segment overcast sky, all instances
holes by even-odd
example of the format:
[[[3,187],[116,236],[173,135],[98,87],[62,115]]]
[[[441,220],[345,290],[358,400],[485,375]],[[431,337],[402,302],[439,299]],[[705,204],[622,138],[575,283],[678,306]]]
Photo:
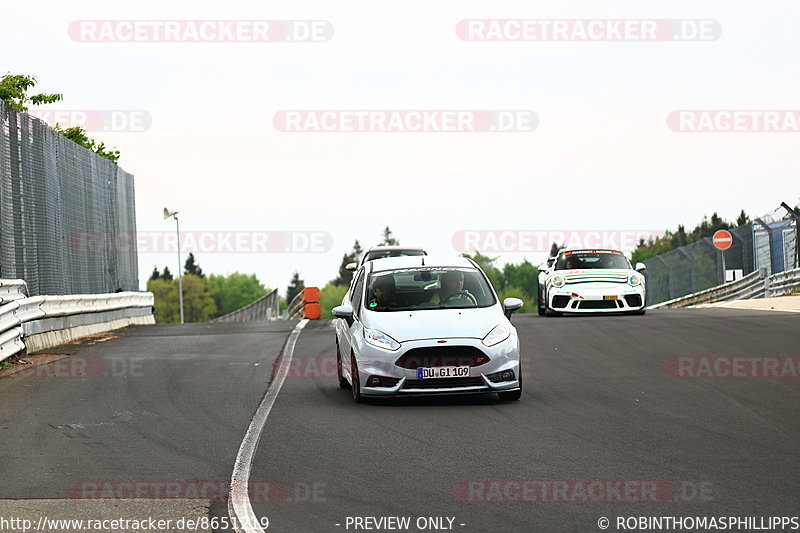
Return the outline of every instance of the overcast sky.
[[[121,167],[135,175],[138,230],[144,234],[174,231],[174,223],[162,220],[162,207],[180,211],[181,230],[214,233],[236,231],[243,235],[294,230],[323,238],[319,253],[250,253],[252,245],[225,246],[195,254],[206,272],[254,271],[266,285],[284,290],[295,268],[309,285],[322,285],[334,277],[342,255],[358,238],[365,247],[377,243],[383,226],[389,225],[401,243],[423,245],[432,253],[457,254],[453,237],[463,230],[548,232],[661,230],[693,225],[714,211],[733,219],[742,208],[753,216],[772,210],[782,201],[799,202],[799,132],[689,133],[671,130],[666,119],[675,110],[800,110],[799,5],[795,1],[752,3],[721,1],[410,1],[399,3],[308,1],[276,2],[136,1],[42,2],[0,20],[4,71],[37,75],[41,91],[64,92],[65,100],[47,110],[131,110],[129,117],[147,116],[145,131],[93,131],[90,135],[122,150]],[[713,39],[684,41],[465,41],[455,28],[463,19],[701,19],[715,21],[722,32]],[[87,20],[318,20],[334,33],[319,42],[79,42],[68,30],[72,21]],[[514,132],[283,132],[274,125],[275,114],[287,110],[521,110],[535,116],[537,124]],[[142,287],[154,265],[175,267],[175,256],[161,249],[139,254]],[[546,253],[508,243],[500,261],[544,260]]]

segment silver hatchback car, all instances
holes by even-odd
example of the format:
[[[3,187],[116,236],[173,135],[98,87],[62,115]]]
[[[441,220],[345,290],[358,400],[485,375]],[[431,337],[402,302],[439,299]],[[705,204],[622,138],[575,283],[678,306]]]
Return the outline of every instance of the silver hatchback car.
[[[427,256],[390,258],[367,262],[360,267],[341,305],[331,310],[335,317],[338,378],[340,387],[351,388],[355,400],[360,401],[366,397],[469,393],[497,393],[502,400],[518,400],[522,393],[519,337],[509,318],[524,303],[518,298],[508,298],[501,304],[485,274],[473,260],[461,257],[442,259]]]

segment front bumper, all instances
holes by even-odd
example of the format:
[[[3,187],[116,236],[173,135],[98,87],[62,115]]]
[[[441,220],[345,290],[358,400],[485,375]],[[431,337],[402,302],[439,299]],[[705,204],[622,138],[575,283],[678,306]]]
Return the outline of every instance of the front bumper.
[[[515,331],[508,339],[492,347],[485,347],[479,339],[447,339],[447,346],[467,346],[480,349],[490,359],[487,363],[470,367],[469,376],[458,378],[440,378],[418,379],[417,369],[400,367],[394,363],[408,351],[417,348],[428,348],[437,346],[438,339],[430,339],[404,342],[400,350],[393,352],[388,352],[364,343],[360,346],[356,358],[358,365],[362,396],[393,396],[488,393],[517,390],[520,386],[519,342]],[[513,380],[502,381],[496,376],[505,371],[512,371]],[[381,387],[370,386],[369,379],[376,376],[382,379]]]
[[[548,307],[554,311],[568,313],[613,313],[638,311],[644,309],[646,304],[645,289],[642,285],[634,286],[628,284],[616,283],[612,284],[589,283],[585,284],[569,284],[560,288],[551,287],[548,293]]]

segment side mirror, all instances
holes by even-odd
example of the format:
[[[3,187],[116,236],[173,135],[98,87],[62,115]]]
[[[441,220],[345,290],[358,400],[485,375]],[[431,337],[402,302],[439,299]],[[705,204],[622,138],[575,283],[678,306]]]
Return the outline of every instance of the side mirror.
[[[334,316],[338,318],[349,319],[353,318],[353,309],[351,305],[347,304],[343,304],[335,307],[331,311]]]
[[[353,262],[346,264],[345,269],[349,271],[355,271],[357,268],[357,263]]]
[[[640,272],[645,270],[647,268],[645,264],[641,262],[637,262],[635,266],[635,270]]]
[[[524,302],[518,298],[511,297],[504,299],[503,304],[504,313],[506,317],[510,319],[512,313],[518,310],[523,306]]]
[[[335,317],[343,319],[347,322],[348,326],[352,325],[354,320],[353,315],[353,307],[349,304],[342,304],[332,309],[331,312]]]
[[[551,257],[547,259],[546,264],[547,268],[551,268],[555,262],[557,258],[558,257]]]

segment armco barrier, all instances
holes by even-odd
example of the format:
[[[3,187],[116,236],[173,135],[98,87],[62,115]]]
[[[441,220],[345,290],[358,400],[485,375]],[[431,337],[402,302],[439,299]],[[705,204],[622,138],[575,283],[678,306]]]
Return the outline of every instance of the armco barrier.
[[[741,279],[678,298],[647,307],[653,309],[665,307],[670,308],[680,308],[694,305],[734,300],[778,296],[789,292],[794,288],[800,286],[800,268],[767,276],[765,268],[755,271]]]
[[[300,291],[290,303],[287,314],[289,320],[312,319],[317,319],[321,318],[320,295],[319,287],[306,287]]]
[[[71,341],[77,338],[134,324],[153,324],[153,293],[121,292],[109,294],[23,297],[0,305],[0,361],[25,350],[36,351]],[[8,280],[1,280],[5,285]]]
[[[0,280],[0,304],[20,299],[25,298],[29,295],[26,283],[23,280],[19,279],[10,280],[11,279]]]
[[[212,320],[212,322],[240,322],[278,320],[279,313],[277,288],[270,293],[241,308],[219,317]]]

